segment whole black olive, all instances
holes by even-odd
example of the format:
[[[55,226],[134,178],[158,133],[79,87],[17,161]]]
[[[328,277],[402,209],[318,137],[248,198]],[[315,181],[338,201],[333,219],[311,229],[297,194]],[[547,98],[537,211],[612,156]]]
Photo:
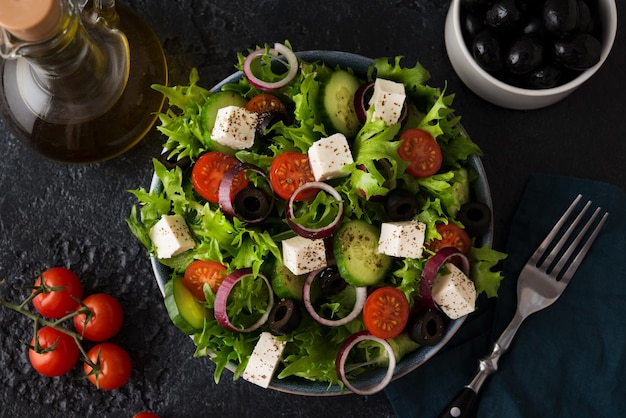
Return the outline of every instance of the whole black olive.
[[[530,37],[523,37],[516,40],[511,46],[507,55],[506,60],[507,67],[510,72],[517,75],[529,73],[531,71],[535,69],[542,63],[544,52],[543,44],[539,42],[534,38]]]
[[[540,67],[526,75],[526,82],[530,87],[538,89],[546,89],[556,87],[561,81],[563,71],[555,66],[553,65],[546,65]]]
[[[392,189],[385,197],[384,206],[387,216],[393,221],[404,221],[412,219],[417,214],[419,207],[419,203],[415,195],[404,189]]]
[[[538,37],[542,37],[545,35],[546,29],[544,25],[543,20],[538,16],[533,16],[523,25],[522,30],[522,34],[526,35]]]
[[[428,309],[417,314],[408,329],[408,334],[411,339],[421,345],[428,346],[436,345],[442,338],[444,333],[445,323],[444,318],[442,313],[434,309]]]
[[[488,5],[490,1],[491,0],[461,0],[461,4],[462,8],[466,8],[468,10],[476,10],[484,7]]]
[[[461,19],[463,33],[466,39],[473,39],[484,27],[484,20],[481,14],[476,13],[472,12],[467,12],[462,14],[462,21]]]
[[[274,304],[268,318],[268,327],[273,334],[278,335],[284,335],[296,330],[301,321],[302,314],[295,302],[292,299],[284,298]]]
[[[337,266],[330,266],[323,269],[318,275],[319,284],[321,288],[322,293],[326,296],[331,296],[337,294],[346,288],[347,283],[341,276],[338,270]]]
[[[504,66],[504,61],[499,40],[490,30],[482,30],[474,39],[472,47],[472,52],[477,64],[487,71],[500,71]]]
[[[576,27],[578,20],[578,7],[577,0],[546,0],[544,5],[543,16],[545,26],[550,31],[560,33],[573,31]]]
[[[583,0],[577,0],[578,8],[578,18],[576,28],[579,32],[592,33],[594,29],[594,23],[591,16],[591,12],[589,7],[587,3]]]
[[[553,51],[556,61],[567,69],[581,71],[591,67],[600,61],[601,53],[601,45],[598,39],[586,33],[579,33],[573,37],[562,39],[555,41]]]
[[[240,219],[246,221],[253,221],[263,219],[267,217],[273,208],[273,199],[260,188],[253,186],[248,186],[235,195],[234,204],[235,211]]]
[[[486,13],[485,18],[487,25],[497,29],[504,29],[508,30],[517,26],[520,22],[522,18],[522,13],[515,0],[500,0],[500,1],[493,3]]]
[[[491,225],[491,210],[486,204],[477,201],[473,201],[462,205],[457,215],[458,221],[462,223],[466,230],[469,234],[476,237],[481,236],[488,231]]]

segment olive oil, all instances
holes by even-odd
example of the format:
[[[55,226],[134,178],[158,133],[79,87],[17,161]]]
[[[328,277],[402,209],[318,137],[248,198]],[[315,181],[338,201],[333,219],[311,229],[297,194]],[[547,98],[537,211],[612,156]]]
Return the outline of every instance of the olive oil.
[[[64,71],[63,65],[67,63],[67,70],[71,72],[71,59],[51,64],[41,60],[34,63],[41,67],[34,71],[25,58],[7,59],[1,63],[1,83],[0,106],[4,120],[18,139],[49,158],[70,163],[85,163],[106,160],[120,155],[136,145],[151,129],[164,102],[163,95],[150,88],[153,83],[167,85],[167,66],[161,45],[149,26],[127,6],[118,2],[116,9],[118,18],[114,29],[102,28],[104,35],[96,34],[85,41],[94,43],[94,48],[88,50],[90,61],[81,63],[90,67],[85,71],[75,71],[68,81],[69,86],[61,88],[46,86],[47,80],[54,84],[56,76],[48,76],[47,71]],[[119,31],[126,37],[127,43],[121,54],[119,46],[109,46],[107,42],[107,30],[114,37],[120,37]],[[76,41],[76,35],[71,35],[68,42]],[[41,71],[45,76],[39,77],[36,71]],[[62,60],[58,55],[50,60]]]

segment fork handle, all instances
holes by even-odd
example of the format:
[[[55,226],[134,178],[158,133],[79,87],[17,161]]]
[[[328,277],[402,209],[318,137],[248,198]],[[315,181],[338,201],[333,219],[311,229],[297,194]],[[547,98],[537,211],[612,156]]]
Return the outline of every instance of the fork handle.
[[[476,405],[477,394],[474,390],[466,386],[463,388],[438,417],[439,418],[467,418],[475,416],[477,403]]]

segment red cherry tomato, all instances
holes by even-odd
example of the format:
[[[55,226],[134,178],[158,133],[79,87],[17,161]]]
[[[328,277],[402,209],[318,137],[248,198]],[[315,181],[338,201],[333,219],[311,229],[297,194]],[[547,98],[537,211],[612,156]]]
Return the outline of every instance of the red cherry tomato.
[[[134,415],[133,418],[159,418],[159,415],[156,414],[151,412],[146,411],[142,411]]]
[[[415,177],[428,177],[436,173],[440,168],[442,164],[442,153],[440,148],[435,139],[428,132],[421,129],[409,129],[401,134],[400,138],[401,144],[397,154],[405,161],[410,162],[410,166],[406,170]]]
[[[236,158],[219,152],[209,152],[204,154],[198,159],[193,167],[191,177],[192,183],[194,188],[198,194],[208,201],[214,203],[219,203],[218,193],[220,184],[226,172],[240,162]],[[236,194],[247,186],[248,182],[244,172],[236,176],[231,189],[231,200]]]
[[[368,296],[363,309],[363,322],[368,331],[374,336],[385,339],[393,338],[400,334],[404,329],[408,320],[409,314],[409,305],[406,297],[403,292],[393,287],[382,287],[377,289]]]
[[[44,271],[41,276],[36,279],[35,286],[40,286],[42,277],[47,288],[59,288],[59,290],[52,290],[36,295],[32,301],[34,308],[42,315],[46,317],[58,319],[74,311],[78,300],[82,299],[83,291],[83,287],[77,275],[68,269],[59,267],[55,267]]]
[[[54,346],[52,350],[42,353],[38,353],[30,347],[29,352],[29,360],[34,369],[43,375],[52,377],[64,375],[72,369],[78,360],[79,356],[79,349],[74,339],[70,336],[58,330],[51,327],[44,327],[38,330],[37,335],[38,344],[43,349],[48,349]],[[31,342],[31,346],[36,346],[36,341],[34,336]]]
[[[124,349],[117,345],[112,343],[101,343],[94,346],[87,354],[88,358],[97,366],[95,371],[88,363],[84,363],[84,371],[90,382],[100,389],[109,390],[115,389],[124,385],[130,378],[132,371],[132,361],[128,353]]]
[[[112,337],[118,333],[122,326],[124,317],[122,308],[118,301],[110,295],[100,293],[90,295],[83,300],[83,304],[91,311],[91,316],[88,320],[88,315],[83,313],[75,315],[73,319],[76,331],[86,339],[92,341],[103,341]],[[77,308],[82,308],[82,305]]]
[[[226,276],[226,272],[227,268],[218,262],[211,261],[195,260],[189,265],[185,271],[183,279],[183,285],[192,293],[194,297],[200,300],[206,300],[203,289],[205,283],[208,283],[215,294]]]
[[[254,112],[258,114],[262,114],[270,112],[278,112],[282,114],[287,118],[290,116],[284,103],[277,97],[271,94],[267,93],[263,93],[256,96],[249,100],[245,107],[249,111]]]
[[[456,247],[458,250],[467,255],[471,248],[472,243],[470,237],[465,230],[452,223],[445,224],[440,222],[436,227],[438,232],[443,237],[440,239],[434,239],[427,245],[427,249],[435,253],[445,247]]]
[[[296,152],[286,152],[277,156],[272,163],[270,167],[270,182],[274,192],[283,199],[288,200],[296,189],[304,183],[315,181],[310,165],[308,155]],[[317,189],[309,189],[300,193],[294,200],[299,201],[310,199],[316,195]]]

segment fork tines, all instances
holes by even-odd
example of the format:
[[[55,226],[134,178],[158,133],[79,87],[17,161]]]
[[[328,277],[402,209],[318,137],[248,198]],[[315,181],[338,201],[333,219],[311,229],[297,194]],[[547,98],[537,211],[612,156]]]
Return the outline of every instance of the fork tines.
[[[604,224],[608,215],[607,211],[597,220],[602,210],[598,206],[582,226],[581,222],[592,203],[588,201],[569,225],[566,230],[562,231],[582,199],[582,195],[579,194],[540,245],[530,259],[529,263],[536,266],[540,269],[564,282],[568,282],[574,274],[593,243]],[[549,253],[546,252],[557,237],[560,237]],[[570,260],[574,254],[575,255],[568,268],[563,272],[561,271]]]

